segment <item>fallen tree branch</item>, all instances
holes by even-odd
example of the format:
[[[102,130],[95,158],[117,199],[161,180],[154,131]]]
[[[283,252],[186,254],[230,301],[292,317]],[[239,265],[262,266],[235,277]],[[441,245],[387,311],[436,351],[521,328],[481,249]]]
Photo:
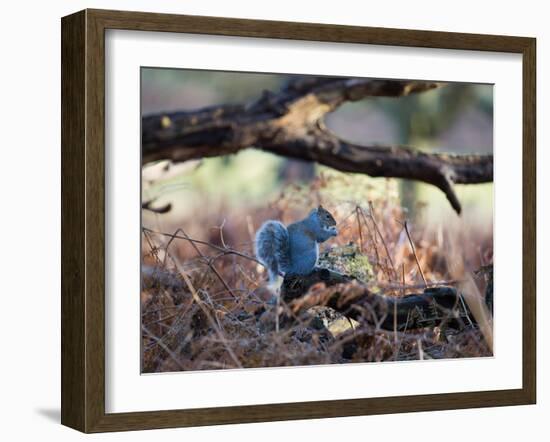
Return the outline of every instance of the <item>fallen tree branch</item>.
[[[351,277],[331,270],[318,268],[309,275],[285,277],[281,291],[282,300],[289,304],[293,315],[315,306],[327,306],[348,317],[360,321],[365,321],[381,329],[402,331],[408,329],[440,326],[446,324],[460,329],[470,321],[469,312],[461,301],[461,296],[454,287],[442,286],[426,288],[422,293],[399,297],[382,295],[374,293],[365,285]]]
[[[167,203],[159,207],[152,207],[156,200],[152,199],[144,202],[142,202],[142,210],[146,210],[155,213],[159,214],[163,214],[167,213],[172,210],[172,205],[171,203]]]
[[[473,184],[493,181],[493,155],[456,155],[428,153],[401,146],[370,146],[351,143],[330,132],[324,125],[324,117],[346,102],[355,101],[374,96],[399,97],[431,90],[443,85],[432,82],[321,77],[297,77],[278,93],[265,92],[258,100],[248,104],[214,106],[195,111],[164,113],[144,117],[142,121],[142,150],[144,163],[159,160],[171,160],[175,162],[231,154],[250,147],[254,147],[280,155],[320,163],[345,172],[362,173],[375,177],[393,177],[421,181],[438,187],[445,195],[456,212],[460,213],[461,207],[453,188],[453,184]]]

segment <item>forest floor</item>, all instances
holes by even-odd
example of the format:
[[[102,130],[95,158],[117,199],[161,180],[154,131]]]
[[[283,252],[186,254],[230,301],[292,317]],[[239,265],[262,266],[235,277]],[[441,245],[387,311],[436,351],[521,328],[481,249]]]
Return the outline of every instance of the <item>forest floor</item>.
[[[492,356],[492,319],[486,308],[475,309],[476,300],[484,300],[486,294],[492,260],[492,226],[469,225],[455,215],[447,222],[432,223],[417,216],[415,223],[407,222],[407,215],[390,189],[388,194],[363,202],[339,200],[322,191],[333,184],[319,176],[307,188],[289,187],[269,208],[225,213],[225,221],[220,224],[212,223],[211,214],[197,215],[170,229],[144,224],[142,235],[142,373],[193,370],[288,366],[477,357]],[[330,211],[338,222],[339,236],[321,247],[324,257],[324,265],[354,276],[374,293],[387,297],[400,297],[420,293],[427,287],[451,286],[463,295],[473,313],[461,327],[437,326],[388,330],[380,327],[379,322],[360,319],[353,320],[322,306],[297,311],[285,302],[275,305],[268,303],[273,296],[266,286],[266,270],[254,259],[253,240],[255,231],[265,219],[272,218],[288,223],[301,218],[300,208],[313,207],[320,203]],[[309,288],[308,293],[322,294],[331,289],[320,283]]]

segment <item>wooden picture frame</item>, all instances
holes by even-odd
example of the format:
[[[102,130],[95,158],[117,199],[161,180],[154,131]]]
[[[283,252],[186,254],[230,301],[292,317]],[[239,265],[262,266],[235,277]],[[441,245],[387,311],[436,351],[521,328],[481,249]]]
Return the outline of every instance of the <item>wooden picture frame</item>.
[[[62,407],[61,418],[63,424],[84,432],[96,432],[316,418],[528,404],[535,404],[536,396],[536,153],[535,149],[536,81],[536,43],[534,38],[315,24],[99,10],[85,10],[62,18]],[[523,384],[519,389],[292,403],[110,414],[105,412],[105,170],[105,29],[152,31],[353,43],[429,48],[505,52],[521,54],[523,66]]]

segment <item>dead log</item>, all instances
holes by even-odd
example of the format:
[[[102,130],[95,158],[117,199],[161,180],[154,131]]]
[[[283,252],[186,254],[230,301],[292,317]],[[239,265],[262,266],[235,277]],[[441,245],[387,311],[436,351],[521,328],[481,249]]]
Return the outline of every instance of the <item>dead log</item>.
[[[367,286],[350,276],[326,269],[318,269],[306,276],[286,276],[281,289],[282,300],[287,303],[295,315],[312,307],[322,305],[327,306],[358,322],[365,321],[381,329],[401,331],[427,327],[446,326],[459,329],[473,323],[466,305],[455,288],[446,286],[426,288],[422,293],[403,296],[386,296],[372,292]]]
[[[416,81],[329,77],[303,77],[297,76],[277,93],[266,92],[256,101],[240,105],[220,105],[188,112],[173,112],[144,116],[142,120],[142,154],[144,164],[155,160],[169,160],[177,162],[236,153],[243,149],[253,147],[295,159],[314,161],[345,172],[362,173],[375,177],[391,177],[421,181],[438,187],[445,195],[456,212],[460,214],[461,206],[453,189],[453,184],[473,184],[493,181],[493,155],[459,155],[428,153],[401,146],[360,145],[346,141],[329,131],[324,123],[324,117],[345,103],[376,96],[399,97],[428,91],[443,85],[442,83]]]

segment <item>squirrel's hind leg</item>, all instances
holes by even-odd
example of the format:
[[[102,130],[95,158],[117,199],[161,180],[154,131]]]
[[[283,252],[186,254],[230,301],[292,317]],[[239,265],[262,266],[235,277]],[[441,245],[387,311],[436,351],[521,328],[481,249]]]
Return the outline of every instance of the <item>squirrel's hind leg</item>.
[[[283,280],[283,276],[277,275],[274,279],[270,278],[268,289],[272,294],[271,298],[266,302],[272,309],[275,316],[274,323],[275,321],[275,332],[278,333],[280,328],[279,320],[279,316],[281,312],[281,291]]]
[[[283,281],[283,277],[281,275],[277,274],[275,275],[270,275],[270,277],[267,286],[268,290],[272,293],[272,296],[269,302],[271,304],[275,304],[277,301],[277,299],[280,295],[280,293]]]

